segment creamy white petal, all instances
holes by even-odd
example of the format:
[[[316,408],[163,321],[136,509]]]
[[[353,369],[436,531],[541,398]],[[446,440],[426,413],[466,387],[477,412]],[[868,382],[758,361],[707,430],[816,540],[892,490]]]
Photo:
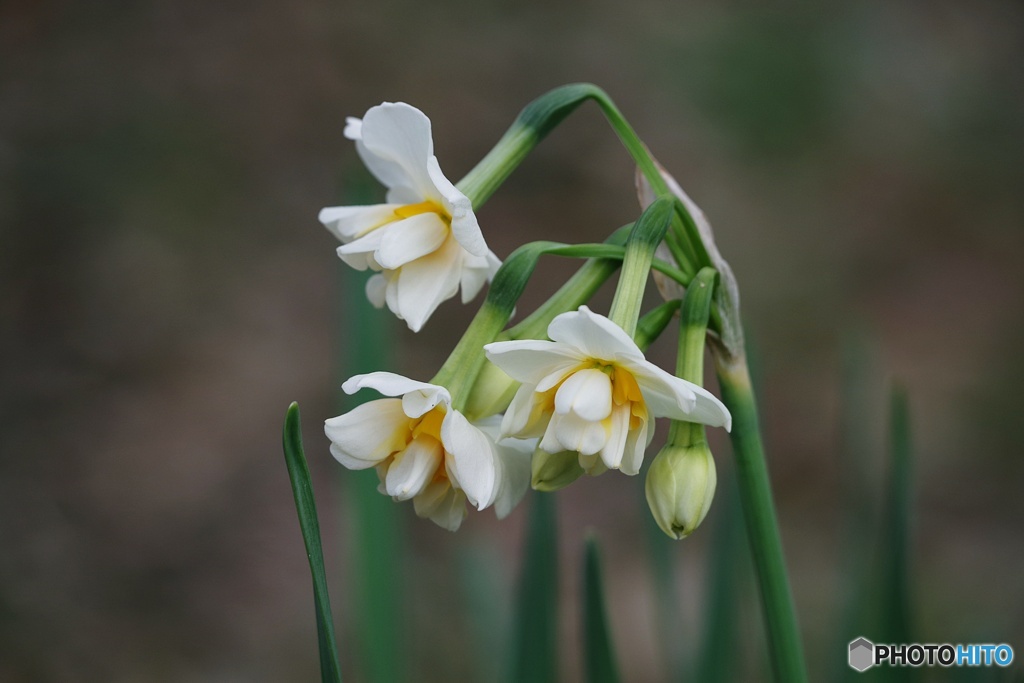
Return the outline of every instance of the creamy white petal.
[[[495,342],[483,346],[489,360],[500,368],[512,378],[525,384],[536,384],[547,376],[564,368],[577,366],[585,357],[582,353],[572,346],[544,340],[519,340],[515,341]]]
[[[610,432],[607,442],[600,452],[600,457],[607,468],[618,469],[621,465],[628,435],[631,412],[631,407],[628,403],[614,408],[610,420]]]
[[[385,102],[368,110],[362,121],[361,134],[361,146],[366,153],[363,159],[370,171],[388,187],[406,186],[417,191],[423,199],[430,198],[435,193],[433,181],[428,172],[428,163],[433,154],[430,122],[424,113],[409,104]],[[401,175],[395,168],[401,169]]]
[[[447,388],[413,380],[394,373],[381,371],[353,376],[342,385],[342,389],[350,395],[363,388],[371,388],[386,396],[402,396],[403,409],[409,418],[419,417],[438,405],[450,405],[451,398]]]
[[[460,277],[461,248],[454,239],[448,239],[440,248],[432,253],[405,265],[401,268],[398,278],[398,300],[400,316],[413,331],[419,331],[440,303],[456,295]]]
[[[564,414],[555,413],[552,417],[549,429],[554,429],[554,433],[561,446],[558,450],[574,450],[587,456],[598,452],[605,446],[610,433],[601,422],[593,422],[585,420],[572,413]]]
[[[704,388],[672,375],[647,361],[643,363],[630,363],[627,367],[637,380],[652,415],[701,423],[714,427],[725,427],[727,431],[731,430],[731,414],[720,400]]]
[[[495,515],[500,519],[504,519],[521,500],[529,488],[531,476],[531,464],[532,454],[536,447],[536,439],[523,440],[517,439],[505,439],[496,445],[503,471],[499,489],[494,502]]]
[[[418,516],[429,519],[448,531],[456,531],[461,525],[467,514],[465,505],[466,497],[462,492],[455,489],[446,481],[434,481],[426,487],[422,493],[413,499],[415,512]]]
[[[448,412],[442,424],[442,439],[446,452],[452,456],[451,460],[454,477],[458,485],[465,493],[468,500],[480,510],[492,504],[499,490],[501,472],[498,465],[493,443],[479,429],[475,427],[458,411],[453,410]]]
[[[652,415],[659,417],[669,417],[673,419],[687,419],[695,407],[696,400],[695,385],[672,375],[647,361],[623,363],[622,366],[632,374],[641,390],[645,401]]]
[[[731,432],[731,413],[719,399],[702,387],[695,387],[694,391],[696,395],[696,404],[688,419],[689,421],[701,423],[714,427],[724,427],[727,432]]]
[[[441,170],[436,157],[432,156],[427,161],[426,170],[434,190],[434,196],[430,198],[439,200],[452,218],[451,227],[456,239],[471,254],[482,257],[489,251],[481,231],[470,200],[445,177]]]
[[[420,494],[431,480],[443,460],[444,454],[442,445],[435,439],[424,434],[415,439],[403,450],[395,455],[388,469],[384,483],[387,494],[399,500],[407,500]]]
[[[363,469],[374,466],[405,445],[409,419],[402,410],[401,401],[394,399],[380,399],[363,404],[344,414],[325,421],[325,433],[332,443],[331,452],[348,469]]]
[[[643,359],[643,354],[630,337],[621,328],[606,317],[592,312],[584,305],[577,310],[561,314],[552,321],[548,328],[548,335],[552,340],[574,346],[589,356],[597,359],[612,360],[620,358]]]
[[[348,242],[388,223],[399,219],[395,212],[401,205],[393,204],[376,204],[378,205],[326,207],[320,211],[318,219],[338,239],[343,242]]]
[[[591,368],[577,371],[568,377],[557,390],[555,398],[555,409],[557,413],[564,414],[572,412],[583,420],[594,422],[607,418],[612,412],[612,385],[609,376],[600,370]]]
[[[501,432],[502,436],[520,436],[529,424],[531,415],[533,411],[535,402],[533,386],[524,384],[517,390],[502,419]]]
[[[386,292],[388,280],[381,272],[369,277],[364,288],[368,299],[375,308],[381,308],[385,305],[386,299]]]
[[[642,419],[639,427],[629,432],[626,442],[620,469],[625,474],[632,476],[638,473],[642,464],[647,446],[649,445],[654,435],[654,421],[647,419]]]
[[[491,251],[487,257],[479,257],[467,253],[463,260],[463,266],[460,283],[462,303],[469,303],[479,292],[485,283],[491,279],[496,268],[492,268],[493,261],[497,261],[500,267],[500,263]]]
[[[570,364],[566,363],[552,370],[552,372],[541,379],[537,384],[536,391],[545,392],[555,387],[561,382],[570,374],[579,368],[579,363],[574,363]]]
[[[507,516],[523,497],[530,484],[532,455],[536,447],[537,439],[529,439],[501,438],[500,416],[494,415],[472,423],[494,444],[502,474],[499,478],[499,489],[495,497],[494,506],[496,516],[501,519]]]
[[[346,125],[343,134],[347,139],[353,140],[357,140],[361,139],[362,120],[356,117],[346,117]]]
[[[435,251],[442,245],[449,234],[449,229],[438,214],[428,211],[391,224],[381,240],[374,258],[383,269],[395,269]]]
[[[339,247],[336,250],[339,257],[349,265],[358,270],[364,270],[368,268],[380,270],[374,255],[387,235],[392,231],[395,224],[391,223]]]

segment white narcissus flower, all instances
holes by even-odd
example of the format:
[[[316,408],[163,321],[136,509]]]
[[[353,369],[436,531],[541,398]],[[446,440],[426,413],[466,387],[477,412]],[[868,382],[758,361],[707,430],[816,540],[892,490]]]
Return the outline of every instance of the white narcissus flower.
[[[363,119],[348,118],[344,135],[355,142],[358,153],[369,170],[388,190],[385,204],[322,208],[318,219],[344,244],[336,251],[345,262],[357,269],[378,271],[367,283],[366,292],[372,303],[379,308],[385,305],[414,331],[419,331],[440,303],[454,296],[461,286],[463,303],[470,301],[493,275],[501,263],[486,245],[469,199],[444,176],[434,155],[430,120],[419,110],[405,103],[384,103],[369,109]]]
[[[489,343],[485,348],[489,360],[522,384],[503,418],[502,434],[520,437],[541,437],[539,448],[552,454],[567,450],[579,452],[579,463],[590,475],[614,468],[632,476],[638,473],[654,431],[653,417],[666,417],[731,429],[731,415],[724,405],[705,389],[676,377],[648,362],[633,340],[616,323],[581,306],[579,310],[558,315],[547,328],[551,341],[529,340]]]
[[[506,516],[522,497],[529,485],[531,443],[509,439],[497,444],[499,424],[497,419],[474,424],[452,407],[450,393],[443,387],[416,381],[387,371],[353,376],[343,384],[343,390],[350,395],[362,388],[372,388],[389,398],[370,401],[340,416],[325,420],[325,433],[331,441],[331,453],[343,466],[355,470],[376,467],[381,482],[380,491],[398,500],[413,500],[416,513],[451,531],[458,529],[466,515],[466,500],[480,510],[493,505],[499,518]]]

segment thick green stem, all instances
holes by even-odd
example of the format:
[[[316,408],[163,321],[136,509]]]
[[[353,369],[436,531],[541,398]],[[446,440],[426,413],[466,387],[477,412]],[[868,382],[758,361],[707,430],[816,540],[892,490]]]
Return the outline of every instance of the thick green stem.
[[[766,630],[775,682],[780,683],[802,683],[807,680],[800,636],[787,574],[758,421],[756,404],[745,356],[726,358],[716,353],[716,369],[721,388],[723,401],[733,416],[731,439],[735,455],[740,494],[763,604]]]

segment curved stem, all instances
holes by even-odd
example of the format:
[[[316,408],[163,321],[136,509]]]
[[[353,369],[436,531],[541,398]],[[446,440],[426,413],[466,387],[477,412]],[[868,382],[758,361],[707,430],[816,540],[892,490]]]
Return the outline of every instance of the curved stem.
[[[804,683],[807,679],[800,636],[789,584],[758,421],[756,404],[745,356],[725,358],[716,353],[716,369],[724,402],[734,417],[731,439],[735,456],[741,499],[763,604],[766,632],[775,682],[780,683]]]

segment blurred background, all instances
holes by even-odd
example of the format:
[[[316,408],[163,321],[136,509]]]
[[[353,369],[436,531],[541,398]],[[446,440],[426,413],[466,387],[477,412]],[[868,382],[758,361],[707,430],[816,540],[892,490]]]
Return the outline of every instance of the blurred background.
[[[331,460],[320,425],[345,405],[339,388],[359,314],[359,280],[346,273],[316,213],[368,184],[342,124],[385,99],[412,102],[433,119],[436,155],[453,182],[471,168],[530,99],[565,81],[594,81],[608,91],[648,145],[706,212],[738,277],[758,367],[770,468],[813,680],[845,664],[845,643],[859,634],[840,631],[844,580],[852,573],[843,510],[852,460],[867,484],[861,504],[876,509],[884,481],[887,392],[895,379],[908,391],[915,445],[912,564],[915,623],[924,642],[1008,642],[1024,655],[1023,421],[1024,348],[1024,9],[1016,2],[719,3],[715,2],[411,2],[124,0],[104,3],[6,1],[0,8],[0,676],[6,683],[100,681],[295,681],[316,679],[315,631],[308,571],[280,448],[280,425],[289,401],[299,400],[324,532],[348,680],[370,680],[355,650],[351,475]],[[503,655],[500,626],[507,621],[529,497],[506,522],[474,513],[455,536],[398,509],[405,630],[393,645],[411,653],[421,680],[488,680]],[[478,214],[487,240],[500,257],[527,240],[596,241],[637,214],[630,161],[592,104],[555,131]],[[580,635],[575,609],[583,531],[592,527],[602,542],[612,626],[627,681],[665,680],[645,538],[641,480],[612,475],[581,481],[559,495],[564,679],[577,678]],[[432,377],[476,308],[450,301],[417,338],[399,324],[375,322],[394,349],[386,368],[422,379]],[[692,538],[671,546],[683,649],[698,639],[708,554],[721,504]],[[737,621],[737,646],[751,653],[745,680],[762,680],[759,609],[748,571]],[[558,285],[573,263],[544,262],[519,309],[528,310]],[[728,443],[715,434],[721,481],[732,476]],[[465,577],[491,615],[476,624]],[[668,367],[674,350],[667,338],[651,354]],[[843,427],[851,394],[861,397],[852,427]]]

